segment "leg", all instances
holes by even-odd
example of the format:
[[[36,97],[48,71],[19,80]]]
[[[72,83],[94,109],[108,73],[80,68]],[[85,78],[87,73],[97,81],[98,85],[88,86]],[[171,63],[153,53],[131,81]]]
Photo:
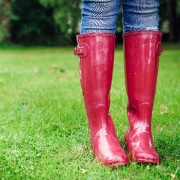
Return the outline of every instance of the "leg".
[[[80,76],[81,80],[81,84],[83,92],[84,100],[87,116],[90,132],[91,144],[96,158],[103,163],[108,166],[119,166],[124,165],[129,163],[129,160],[125,152],[121,147],[117,137],[112,119],[109,113],[110,101],[110,92],[112,77],[114,57],[115,39],[115,34],[114,36],[115,29],[116,13],[120,11],[118,9],[117,12],[113,12],[113,9],[117,9],[119,4],[117,0],[110,1],[108,0],[84,0],[83,6],[82,19],[82,25],[81,34],[77,36],[78,47],[74,51],[74,53],[79,55]]]
[[[81,29],[81,34],[87,33],[98,32],[104,32],[111,33],[115,34],[115,30],[116,28],[115,23],[117,19],[117,14],[121,11],[119,10],[120,0],[82,0],[83,2],[82,12]]]
[[[123,31],[124,33],[132,31],[146,31],[148,30],[157,31],[159,30],[158,26],[159,18],[158,11],[159,4],[159,0],[122,0],[123,12]]]
[[[123,11],[124,32],[123,36],[124,46],[124,63],[125,67],[126,87],[128,98],[127,112],[130,125],[125,135],[124,140],[126,143],[132,159],[138,162],[153,163],[160,163],[160,158],[154,147],[153,142],[151,131],[151,122],[152,112],[155,94],[158,71],[159,60],[159,56],[162,52],[161,42],[161,38],[162,34],[158,30],[158,6],[159,4],[157,0],[123,0]]]

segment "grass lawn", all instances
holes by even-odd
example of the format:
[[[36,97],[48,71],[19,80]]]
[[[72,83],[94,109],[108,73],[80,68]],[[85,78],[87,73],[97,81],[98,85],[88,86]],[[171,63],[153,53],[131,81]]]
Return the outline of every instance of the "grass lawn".
[[[160,59],[160,63],[158,81],[155,102],[153,112],[152,129],[155,147],[162,159],[161,165],[139,164],[133,162],[129,165],[122,167],[114,168],[108,168],[100,164],[96,163],[90,143],[89,133],[79,79],[78,58],[73,55],[72,48],[34,48],[12,47],[1,46],[0,49],[0,180],[19,179],[58,179],[103,179],[138,180],[151,179],[155,180],[174,179],[180,179],[180,73],[180,44],[164,44],[164,52]],[[117,134],[122,146],[125,148],[122,142],[123,136],[128,126],[128,122],[126,111],[127,96],[126,96],[123,65],[123,55],[122,46],[116,47],[115,58],[115,62],[111,92],[111,106],[110,111],[114,121]]]

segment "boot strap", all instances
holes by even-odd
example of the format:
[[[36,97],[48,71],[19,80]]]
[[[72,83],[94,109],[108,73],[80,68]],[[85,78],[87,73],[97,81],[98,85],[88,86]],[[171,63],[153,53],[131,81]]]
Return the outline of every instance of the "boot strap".
[[[74,55],[80,55],[80,57],[86,57],[87,56],[89,52],[89,48],[87,44],[82,43],[81,45],[76,48],[74,48]]]
[[[161,45],[161,42],[159,42],[157,46],[157,53],[159,57],[163,52],[163,49]]]

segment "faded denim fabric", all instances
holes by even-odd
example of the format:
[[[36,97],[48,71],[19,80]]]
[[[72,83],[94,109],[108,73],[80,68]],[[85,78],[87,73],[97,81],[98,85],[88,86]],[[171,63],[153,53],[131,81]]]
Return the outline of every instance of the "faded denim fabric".
[[[119,8],[121,1],[121,0],[82,0],[83,4],[82,11],[81,30],[80,34],[87,33],[96,32],[100,32],[115,33],[116,26],[115,24],[117,19],[117,15],[120,11]],[[159,30],[158,26],[159,20],[158,10],[159,4],[159,0],[122,0],[123,17],[123,32],[137,31],[140,30],[152,30],[157,31]]]

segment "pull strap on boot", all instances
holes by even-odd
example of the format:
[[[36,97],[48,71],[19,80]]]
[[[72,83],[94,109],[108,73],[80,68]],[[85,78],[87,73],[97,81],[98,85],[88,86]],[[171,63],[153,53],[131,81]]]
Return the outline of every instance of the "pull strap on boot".
[[[127,112],[130,125],[125,135],[124,140],[127,145],[131,159],[137,162],[156,163],[160,164],[161,159],[155,149],[151,132],[151,121],[153,105],[155,96],[156,86],[158,71],[159,61],[159,57],[163,50],[161,46],[161,39],[162,33],[155,31],[137,31],[133,32],[130,32],[123,34],[124,50],[125,79],[126,83],[126,87],[128,98]]]
[[[110,89],[111,85],[113,68],[114,58],[115,38],[115,34],[105,33],[91,33],[87,34],[82,34],[77,36],[77,48],[74,49],[74,54],[79,56],[79,61],[80,77],[81,85],[83,93],[85,106],[90,132],[91,144],[96,158],[103,163],[108,166],[119,166],[124,165],[129,163],[129,160],[125,152],[121,147],[117,137],[112,119],[109,113],[110,101]]]

